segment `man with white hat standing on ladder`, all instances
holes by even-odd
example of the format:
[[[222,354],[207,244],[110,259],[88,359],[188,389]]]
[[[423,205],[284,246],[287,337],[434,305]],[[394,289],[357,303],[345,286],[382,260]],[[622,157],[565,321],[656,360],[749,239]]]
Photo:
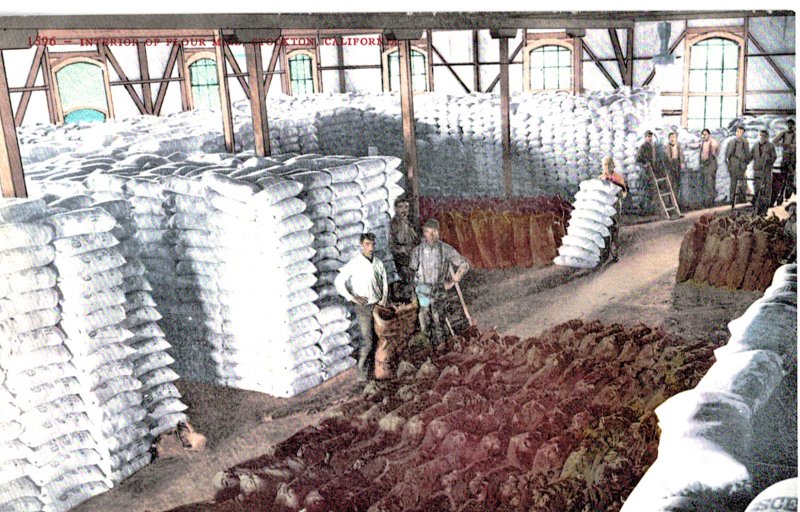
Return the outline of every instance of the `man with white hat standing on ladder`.
[[[439,222],[434,219],[428,219],[423,226],[423,241],[412,252],[409,268],[414,273],[415,291],[420,306],[419,317],[421,335],[429,340],[432,346],[436,346],[444,339],[443,318],[443,311],[445,292],[457,285],[460,280],[469,269],[469,262],[451,246],[439,240]],[[452,267],[457,269],[453,274]]]

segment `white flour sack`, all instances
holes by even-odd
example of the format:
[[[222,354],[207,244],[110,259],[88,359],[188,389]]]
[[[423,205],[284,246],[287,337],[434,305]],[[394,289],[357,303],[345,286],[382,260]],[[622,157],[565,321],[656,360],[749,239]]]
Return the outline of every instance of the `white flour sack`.
[[[49,216],[45,221],[55,228],[55,237],[60,238],[110,231],[116,226],[117,222],[115,218],[103,209],[94,207],[86,209],[70,211]]]
[[[14,249],[41,246],[49,243],[54,238],[55,233],[52,227],[46,225],[33,223],[12,223],[4,224],[0,223],[0,250],[4,251]]]

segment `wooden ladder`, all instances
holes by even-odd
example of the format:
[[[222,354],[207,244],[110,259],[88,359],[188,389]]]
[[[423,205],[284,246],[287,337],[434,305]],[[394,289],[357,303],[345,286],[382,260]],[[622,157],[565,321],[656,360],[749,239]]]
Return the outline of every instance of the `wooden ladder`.
[[[658,155],[658,165],[663,171],[663,175],[659,176],[654,167],[650,164],[650,172],[655,184],[658,198],[668,220],[676,220],[683,216],[678,204],[673,188],[672,184],[663,161]]]

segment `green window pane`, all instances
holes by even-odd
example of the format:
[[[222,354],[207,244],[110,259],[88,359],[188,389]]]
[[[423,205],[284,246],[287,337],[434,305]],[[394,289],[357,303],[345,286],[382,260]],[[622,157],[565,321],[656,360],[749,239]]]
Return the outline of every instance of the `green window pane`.
[[[724,49],[724,60],[726,69],[734,69],[738,68],[738,45],[732,42],[726,42]]]
[[[289,57],[289,64],[290,86],[293,95],[303,95],[314,93],[313,72],[313,61],[308,55],[302,54],[297,54]]]
[[[80,109],[65,115],[65,123],[88,122],[102,122],[106,120],[106,115],[100,111],[92,109]]]
[[[219,84],[215,60],[208,58],[200,58],[189,65],[189,76],[191,87],[192,97],[195,109],[214,110],[219,110]]]
[[[690,71],[689,82],[689,92],[705,92],[706,88],[706,75],[704,71],[700,70],[694,70]]]
[[[722,92],[722,73],[708,73],[706,77],[706,92]]]
[[[724,125],[731,119],[735,117],[738,109],[738,97],[722,97],[718,94],[736,92],[738,83],[738,64],[739,46],[736,42],[722,38],[710,38],[692,46],[690,59],[689,92],[707,93],[707,96],[689,98],[688,115],[691,125],[693,120],[701,121],[706,127],[713,129]]]
[[[707,54],[706,47],[701,43],[696,45],[692,49],[691,54],[691,58],[690,69],[704,69],[706,65],[707,61]]]
[[[427,74],[427,57],[420,51],[411,49],[411,73],[412,85],[415,92],[428,91]],[[399,50],[396,50],[388,54],[389,91],[395,92],[400,90],[400,81],[399,77],[400,73]]]
[[[732,70],[727,70],[723,71],[722,91],[727,92],[737,92],[738,71],[735,69]]]
[[[76,62],[59,69],[56,73],[57,88],[62,107],[64,112],[83,107],[90,107],[100,111],[105,111],[108,107],[103,70],[99,65],[86,62]]]
[[[569,49],[555,45],[548,45],[537,48],[530,52],[530,86],[535,89],[567,89],[571,88],[572,72],[572,53]]]
[[[723,97],[722,100],[722,117],[725,118],[732,119],[738,116],[738,97]]]

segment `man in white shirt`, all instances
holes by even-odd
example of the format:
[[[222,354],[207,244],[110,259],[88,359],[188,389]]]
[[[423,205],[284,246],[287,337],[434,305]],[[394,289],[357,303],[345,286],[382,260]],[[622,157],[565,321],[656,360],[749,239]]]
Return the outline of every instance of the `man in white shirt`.
[[[360,349],[357,372],[359,380],[367,380],[369,371],[368,366],[368,360],[372,354],[374,342],[373,311],[375,304],[386,305],[388,300],[388,282],[385,268],[381,260],[373,255],[375,243],[375,235],[371,233],[365,233],[360,236],[361,253],[355,257],[340,269],[339,273],[334,282],[336,289],[341,296],[353,303],[363,341]]]

